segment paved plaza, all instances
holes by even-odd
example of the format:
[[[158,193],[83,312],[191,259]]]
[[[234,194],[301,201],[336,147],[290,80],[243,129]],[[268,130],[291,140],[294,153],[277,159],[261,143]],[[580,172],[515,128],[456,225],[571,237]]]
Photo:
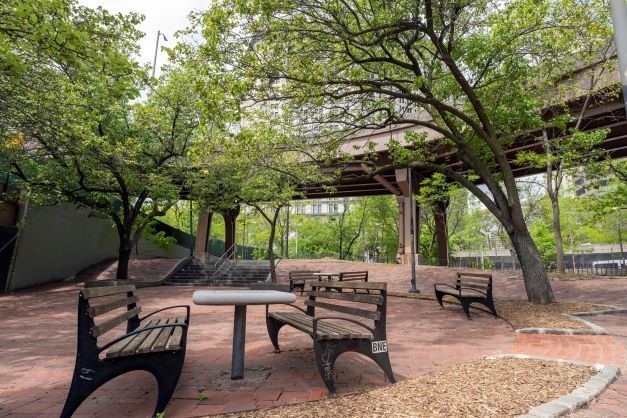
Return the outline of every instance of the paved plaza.
[[[310,337],[286,326],[279,337],[283,353],[275,353],[267,335],[263,306],[249,306],[246,339],[246,376],[242,380],[230,381],[230,372],[233,307],[193,306],[191,299],[194,287],[162,287],[138,289],[137,293],[145,313],[168,305],[191,304],[191,316],[186,361],[177,389],[166,411],[166,417],[190,417],[268,407],[324,398],[328,394],[317,370]],[[587,318],[610,331],[610,336],[571,336],[516,334],[507,323],[477,310],[473,310],[473,321],[468,321],[459,307],[451,305],[442,310],[435,301],[390,297],[388,311],[388,339],[391,360],[397,380],[413,377],[453,364],[501,353],[519,353],[616,365],[626,371],[627,314],[618,314]],[[0,313],[3,319],[0,326],[0,416],[20,417],[33,416],[58,416],[68,391],[76,353],[76,318],[78,291],[82,284],[79,280],[34,288],[0,297]],[[77,411],[76,417],[150,416],[156,400],[156,384],[151,375],[141,372],[132,372],[108,383],[93,394]],[[627,307],[627,279],[552,282],[557,298]],[[396,265],[284,260],[278,267],[282,278],[289,269],[315,268],[324,271],[369,269],[371,281],[388,281],[390,290],[404,292],[409,288],[409,267]],[[347,354],[338,359],[336,384],[341,394],[357,393],[387,384],[380,369],[369,360],[357,355]],[[627,381],[622,377],[591,406],[576,416],[625,416],[627,409]],[[497,298],[524,298],[524,285],[510,273],[496,273],[495,292]],[[453,280],[454,269],[418,267],[418,287],[431,294],[433,282]],[[281,310],[279,305],[270,309]]]

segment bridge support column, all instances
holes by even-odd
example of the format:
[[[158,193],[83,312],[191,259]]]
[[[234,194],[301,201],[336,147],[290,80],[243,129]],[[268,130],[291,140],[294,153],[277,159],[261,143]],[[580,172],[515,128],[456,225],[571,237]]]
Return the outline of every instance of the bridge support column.
[[[397,169],[395,174],[397,183],[402,193],[396,197],[399,209],[399,240],[397,254],[397,262],[404,264],[411,264],[411,249],[413,244],[415,251],[417,264],[420,264],[418,240],[420,233],[420,208],[413,197],[418,190],[417,183],[415,176],[412,180],[412,186],[413,190],[410,193],[408,177],[406,169]],[[411,239],[411,221],[413,217],[414,227],[414,243]]]
[[[236,241],[236,221],[240,211],[239,205],[234,208],[224,212],[222,214],[225,224],[225,252],[231,250],[229,254],[227,254],[227,258],[233,259],[236,255],[236,251],[233,247]]]
[[[194,256],[202,256],[207,253],[207,249],[208,239],[210,235],[211,225],[213,214],[212,212],[202,211],[199,216],[197,229],[196,236],[196,240],[194,252]]]

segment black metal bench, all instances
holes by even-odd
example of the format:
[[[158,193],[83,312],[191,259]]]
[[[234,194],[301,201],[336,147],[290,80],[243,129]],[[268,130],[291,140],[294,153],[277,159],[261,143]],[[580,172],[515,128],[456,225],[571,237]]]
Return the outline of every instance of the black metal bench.
[[[315,273],[319,273],[319,271],[309,270],[302,270],[298,271],[289,271],[289,291],[291,292],[296,289],[300,289],[301,296],[303,294],[305,287],[306,282],[314,280],[319,281],[321,277],[313,275]]]
[[[386,283],[363,283],[332,281],[313,282],[305,304],[306,310],[294,305],[287,305],[295,308],[300,312],[269,312],[266,305],[266,321],[269,335],[276,352],[280,352],[278,341],[279,330],[285,325],[289,325],[311,336],[314,343],[315,356],[319,371],[330,393],[335,393],[333,374],[334,363],[340,354],[351,351],[360,353],[374,360],[384,372],[390,383],[396,383],[389,359],[386,335],[386,308],[387,298]],[[320,313],[315,308],[333,311],[333,316],[315,316]],[[351,327],[345,326],[346,321],[355,325]]]
[[[189,322],[189,306],[183,305],[173,306],[158,310],[140,318],[141,307],[137,305],[138,297],[134,295],[135,285],[114,285],[81,289],[78,306],[78,342],[76,362],[70,390],[61,417],[70,417],[85,399],[103,384],[122,374],[135,370],[144,370],[154,374],[158,384],[158,397],[154,415],[163,412],[175,389],[184,363],[187,333]],[[187,308],[186,317],[154,318],[153,314],[172,308]],[[100,345],[98,343],[103,335],[126,322],[126,333]]]
[[[444,296],[451,296],[457,298],[461,304],[464,311],[470,320],[469,308],[472,303],[479,303],[484,305],[498,318],[493,299],[492,291],[493,287],[491,274],[481,273],[458,272],[455,285],[440,283],[434,284],[436,298],[441,307],[443,307],[443,300]]]
[[[368,271],[352,271],[348,272],[341,272],[339,278],[340,281],[357,281],[362,280],[360,281],[367,282],[368,280]]]

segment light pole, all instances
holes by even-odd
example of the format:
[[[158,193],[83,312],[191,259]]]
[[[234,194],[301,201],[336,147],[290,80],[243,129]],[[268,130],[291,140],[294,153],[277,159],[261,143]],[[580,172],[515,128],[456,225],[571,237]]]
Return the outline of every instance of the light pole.
[[[627,4],[625,0],[610,0],[610,5],[613,25],[615,34],[614,39],[618,57],[620,74],[622,83],[623,100],[627,112]]]
[[[160,38],[163,37],[164,41],[167,42],[168,40],[165,35],[158,30],[155,50],[153,62],[152,75],[153,79],[155,77],[156,67],[156,65],[158,50]]]
[[[414,211],[413,188],[412,180],[413,174],[412,170],[408,166],[407,170],[409,194],[409,212],[410,234],[410,244],[411,248],[410,252],[411,256],[411,287],[408,293],[420,293],[420,291],[416,286],[416,268],[415,264],[416,248],[414,222]]]

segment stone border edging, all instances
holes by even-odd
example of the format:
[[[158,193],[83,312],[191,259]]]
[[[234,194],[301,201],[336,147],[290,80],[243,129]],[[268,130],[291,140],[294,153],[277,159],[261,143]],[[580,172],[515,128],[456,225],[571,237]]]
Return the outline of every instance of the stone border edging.
[[[530,409],[527,414],[518,416],[518,418],[550,418],[559,417],[575,411],[596,398],[620,375],[620,369],[616,366],[586,363],[584,362],[550,358],[539,356],[532,356],[520,354],[504,354],[485,357],[489,359],[510,358],[539,360],[593,367],[597,370],[597,373],[593,376],[585,383],[571,392],[555,400],[537,406]]]

